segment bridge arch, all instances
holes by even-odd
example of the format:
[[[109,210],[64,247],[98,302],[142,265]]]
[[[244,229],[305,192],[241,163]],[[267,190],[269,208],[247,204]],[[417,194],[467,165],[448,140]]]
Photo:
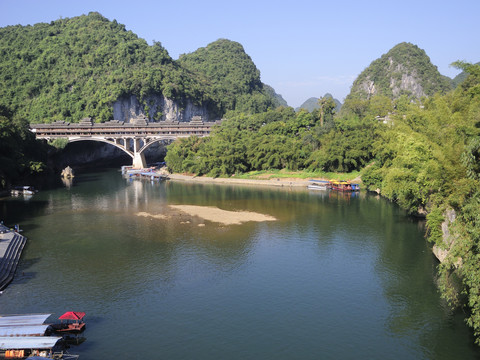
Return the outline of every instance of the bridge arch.
[[[124,145],[117,143],[114,141],[106,138],[86,137],[70,137],[72,138],[68,138],[69,143],[75,142],[86,141],[94,141],[106,143],[114,146],[120,149],[130,156],[133,160],[135,157],[135,153],[127,149]]]
[[[176,139],[180,137],[176,136],[178,137],[168,136],[163,137],[150,139],[148,140],[150,141],[144,141],[144,145],[137,151],[140,153],[144,153],[145,150],[153,144],[160,142],[167,141],[172,142]]]

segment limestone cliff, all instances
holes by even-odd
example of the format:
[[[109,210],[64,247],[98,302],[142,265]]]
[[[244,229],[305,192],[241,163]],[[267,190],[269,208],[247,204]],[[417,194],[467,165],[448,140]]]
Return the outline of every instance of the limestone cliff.
[[[450,209],[443,214],[445,219],[441,226],[442,227],[443,241],[443,246],[438,246],[440,245],[435,244],[432,249],[434,254],[440,262],[444,262],[448,256],[452,248],[455,244],[455,235],[450,230],[450,225],[454,222],[456,218],[456,214],[454,210]],[[458,268],[461,264],[461,261],[459,258],[455,263]]]
[[[439,73],[437,67],[430,62],[430,58],[426,55],[425,51],[410,43],[400,43],[390,50],[390,51],[371,63],[358,77],[353,84],[349,97],[368,99],[376,95],[383,95],[395,99],[403,95],[406,95],[413,98],[420,98],[424,96],[430,96],[437,92],[445,92],[451,88],[450,81]]]
[[[160,95],[154,95],[150,96],[140,103],[135,95],[130,95],[132,96],[119,98],[113,105],[113,115],[115,120],[130,122],[134,119],[144,115],[150,122],[159,121],[181,121],[188,122],[195,116],[201,116],[203,121],[216,120],[214,119],[209,119],[209,114],[206,106],[195,106],[191,100],[185,100],[183,106],[177,102]]]

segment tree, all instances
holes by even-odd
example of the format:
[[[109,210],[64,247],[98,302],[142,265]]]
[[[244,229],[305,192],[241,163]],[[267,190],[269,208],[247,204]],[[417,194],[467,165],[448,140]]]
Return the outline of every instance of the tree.
[[[320,125],[323,126],[326,121],[333,120],[333,117],[335,113],[336,105],[334,100],[330,97],[321,97],[318,102],[319,102],[320,109],[319,107],[320,117]]]

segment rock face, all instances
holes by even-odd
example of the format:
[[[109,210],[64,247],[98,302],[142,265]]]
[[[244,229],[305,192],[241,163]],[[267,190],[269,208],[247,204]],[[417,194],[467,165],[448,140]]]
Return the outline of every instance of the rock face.
[[[437,92],[445,92],[451,88],[450,81],[439,73],[437,67],[430,62],[430,58],[426,55],[425,51],[410,43],[401,43],[392,48],[388,53],[383,55],[378,59],[372,62],[358,77],[353,83],[349,97],[352,98],[369,99],[373,96],[378,95],[386,96],[392,99],[396,99],[403,95],[418,99],[424,96],[431,96]]]
[[[69,166],[66,167],[66,168],[62,170],[61,177],[66,178],[72,178],[74,177],[74,173],[73,169]]]
[[[454,243],[455,239],[454,235],[450,234],[449,226],[454,220],[455,222],[456,215],[455,211],[450,209],[445,212],[444,216],[445,220],[442,224],[443,241],[445,245],[444,249],[435,244],[432,249],[434,254],[440,262],[444,261],[448,255],[451,248]],[[457,263],[457,264],[458,267],[461,264]]]
[[[141,116],[145,116],[149,122],[162,121],[174,121],[189,122],[195,116],[201,116],[203,121],[209,121],[209,114],[206,106],[200,106],[194,105],[192,101],[187,99],[183,106],[177,102],[162,96],[153,95],[145,99],[144,103],[140,103],[135,95],[130,95],[132,96],[119,98],[113,105],[113,109],[114,119],[126,122],[131,122],[132,120]]]

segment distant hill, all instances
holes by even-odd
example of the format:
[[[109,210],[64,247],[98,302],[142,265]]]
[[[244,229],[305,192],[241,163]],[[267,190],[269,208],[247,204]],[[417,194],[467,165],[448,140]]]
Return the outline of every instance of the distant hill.
[[[443,93],[451,89],[450,79],[440,74],[436,66],[431,63],[430,58],[426,55],[425,51],[413,44],[404,42],[393,47],[390,51],[371,63],[357,78],[352,85],[351,91],[348,97],[367,99],[375,95],[383,95],[395,99],[403,95],[415,98],[419,98],[423,96],[430,96],[437,92]]]
[[[319,108],[319,98],[314,97],[310,97],[312,98],[307,99],[304,103],[295,109],[296,112],[300,111],[300,109],[304,109],[310,112],[314,110]],[[329,97],[333,99],[336,105],[336,111],[338,112],[341,108],[342,104],[341,103],[338,99],[333,98],[333,97],[330,93],[326,93],[323,97]]]
[[[173,60],[160,42],[155,42],[152,46],[119,23],[107,19],[97,12],[86,15],[27,26],[9,26],[0,29],[0,104],[32,122],[48,122],[58,120],[78,121],[85,117],[91,117],[98,121],[113,119],[113,105],[120,99],[136,99],[135,114],[142,113],[148,114],[150,119],[158,120],[165,116],[160,104],[168,103],[165,99],[172,100],[176,107],[169,107],[170,114],[194,106],[209,112],[211,118],[219,118],[228,110],[239,110],[250,113],[259,112],[275,106],[278,100],[266,90],[260,80],[260,72],[240,44],[222,39],[183,57],[177,61]]]
[[[281,106],[287,107],[288,105],[287,101],[282,97],[282,95],[276,93],[273,87],[272,87],[268,85],[264,84],[264,89],[266,92],[268,94],[275,99],[275,103],[276,107]]]
[[[452,84],[455,89],[459,84],[460,84],[467,78],[468,74],[463,71],[461,73],[457,75],[453,80],[452,78]],[[479,63],[475,63],[478,65],[480,64],[480,62],[477,62]]]

